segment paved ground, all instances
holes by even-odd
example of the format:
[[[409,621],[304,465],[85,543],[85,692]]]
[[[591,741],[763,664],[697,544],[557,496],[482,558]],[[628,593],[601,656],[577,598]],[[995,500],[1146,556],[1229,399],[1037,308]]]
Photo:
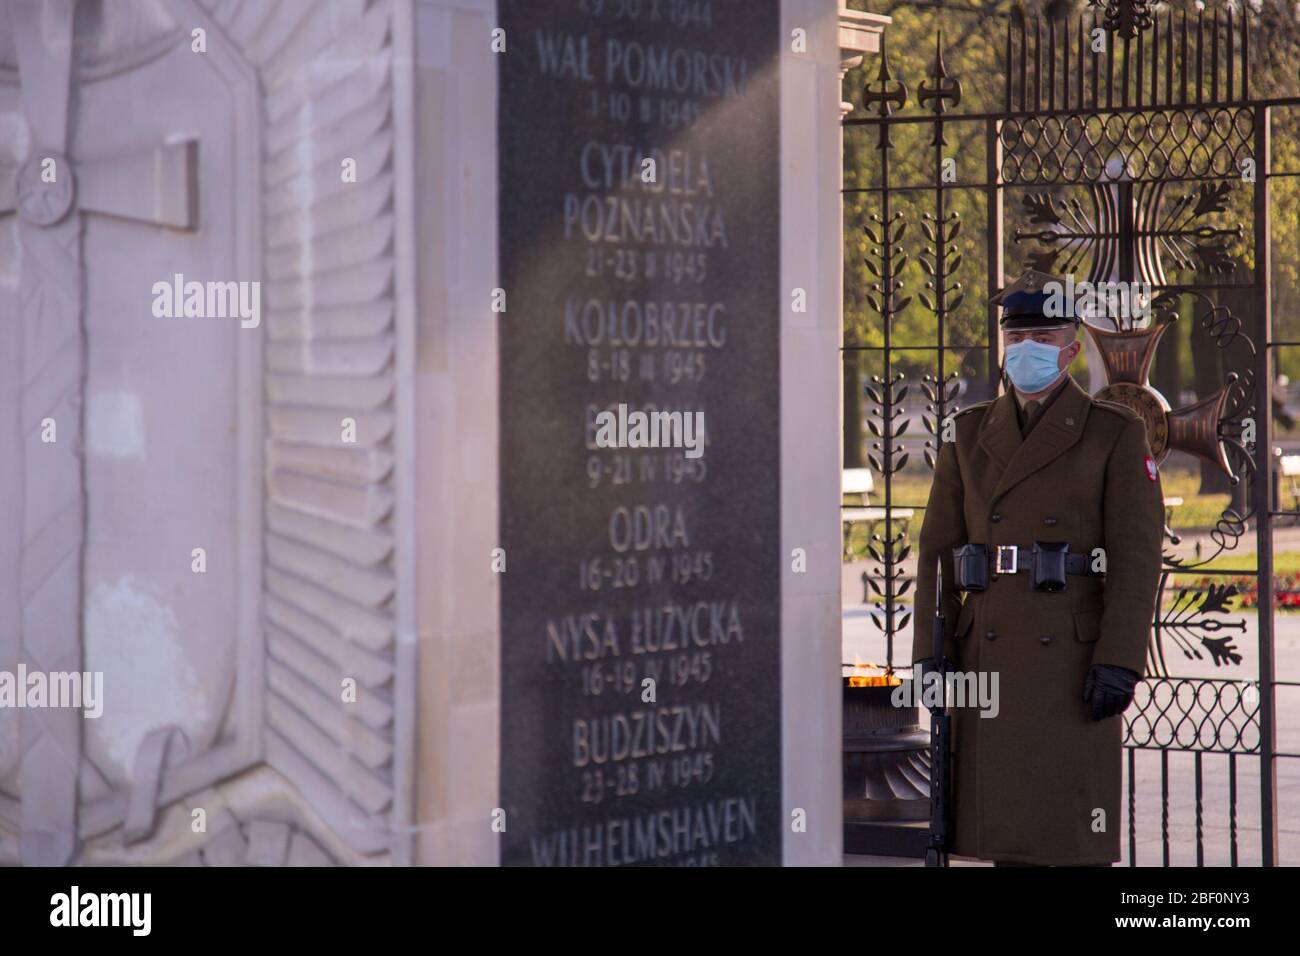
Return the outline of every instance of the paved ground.
[[[1195,758],[1190,752],[1168,753],[1170,865],[1196,865]],[[1230,830],[1228,757],[1207,753],[1202,759],[1202,816],[1204,864],[1229,865]],[[1136,799],[1137,863],[1142,866],[1162,864],[1161,761],[1160,751],[1139,751],[1136,760]],[[885,661],[886,647],[880,631],[872,622],[873,613],[861,603],[863,594],[862,572],[871,566],[865,561],[843,566],[845,662],[878,663]],[[1240,755],[1236,759],[1238,861],[1242,865],[1257,865],[1260,859],[1260,761],[1257,755]],[[1253,608],[1229,616],[1230,621],[1244,621],[1245,627],[1234,642],[1243,659],[1239,665],[1216,668],[1211,662],[1177,656],[1166,660],[1173,676],[1235,678],[1249,682],[1258,676],[1258,631]],[[1278,758],[1279,861],[1287,865],[1300,865],[1300,758]],[[1275,652],[1277,680],[1300,682],[1300,612],[1286,612],[1275,617]],[[1278,687],[1277,750],[1300,755],[1300,687]],[[1275,551],[1300,550],[1300,528],[1286,528],[1275,532]],[[847,865],[920,865],[918,861],[881,857],[847,857]],[[892,657],[897,664],[910,662],[911,624],[900,635]],[[1126,806],[1123,827],[1126,866],[1128,821]],[[1252,543],[1238,550],[1253,551]]]

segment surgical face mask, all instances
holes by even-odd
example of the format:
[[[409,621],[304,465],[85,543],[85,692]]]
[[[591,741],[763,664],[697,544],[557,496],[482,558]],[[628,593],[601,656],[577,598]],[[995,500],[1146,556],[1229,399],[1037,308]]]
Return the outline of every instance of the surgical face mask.
[[[1043,391],[1064,372],[1059,366],[1059,356],[1063,348],[1027,339],[1008,346],[1005,351],[1005,370],[1013,385],[1022,393],[1031,394]]]

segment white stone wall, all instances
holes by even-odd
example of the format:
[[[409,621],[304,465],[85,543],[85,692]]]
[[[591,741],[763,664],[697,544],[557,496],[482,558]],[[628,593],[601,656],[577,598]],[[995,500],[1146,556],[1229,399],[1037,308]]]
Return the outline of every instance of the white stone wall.
[[[497,805],[499,753],[499,579],[490,570],[490,552],[497,544],[498,402],[496,317],[490,309],[490,292],[497,284],[496,60],[487,45],[496,7],[492,0],[415,0],[415,86],[419,315],[416,353],[419,658],[417,860],[424,865],[496,864],[498,854],[489,816]]]
[[[784,802],[789,811],[805,809],[807,832],[786,831],[784,854],[786,865],[839,865],[842,856],[840,522],[841,423],[842,253],[840,106],[838,7],[835,0],[782,0],[782,20],[787,38],[798,27],[807,30],[807,53],[785,52],[781,63],[782,187],[781,285],[785,293],[781,345],[782,536],[785,561],[782,601],[782,677]],[[807,290],[807,313],[794,313],[789,306],[792,289]],[[807,573],[792,573],[790,555],[793,548],[806,549]]]

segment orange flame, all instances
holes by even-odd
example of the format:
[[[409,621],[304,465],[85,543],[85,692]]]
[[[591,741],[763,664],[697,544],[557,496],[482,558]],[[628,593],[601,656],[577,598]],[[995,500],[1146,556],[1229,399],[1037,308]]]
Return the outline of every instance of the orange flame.
[[[898,686],[903,682],[893,673],[891,668],[885,667],[871,663],[865,663],[855,660],[855,664],[849,665],[855,673],[848,675],[848,687],[879,687]],[[882,673],[868,673],[872,670],[880,670]]]

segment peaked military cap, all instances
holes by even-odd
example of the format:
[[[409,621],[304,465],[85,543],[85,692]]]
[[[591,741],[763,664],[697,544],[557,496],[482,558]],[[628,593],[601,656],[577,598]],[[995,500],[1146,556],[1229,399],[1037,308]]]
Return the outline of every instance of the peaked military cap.
[[[1010,331],[1050,330],[1077,327],[1081,321],[1074,313],[1073,302],[1066,302],[1066,285],[1064,279],[1031,268],[991,299],[1002,307],[1001,328]],[[1054,297],[1055,301],[1052,311],[1060,314],[1049,315],[1047,305]]]

